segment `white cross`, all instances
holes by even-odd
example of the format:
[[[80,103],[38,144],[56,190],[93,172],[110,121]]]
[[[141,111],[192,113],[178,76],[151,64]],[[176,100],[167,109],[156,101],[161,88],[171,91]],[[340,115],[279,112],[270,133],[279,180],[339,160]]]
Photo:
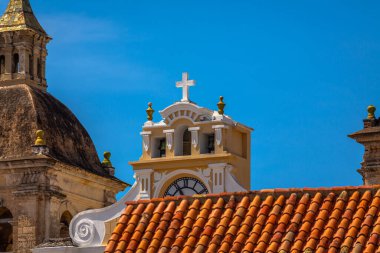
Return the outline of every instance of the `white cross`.
[[[190,102],[189,97],[189,87],[194,86],[195,86],[195,81],[193,80],[188,80],[189,75],[188,74],[187,72],[183,72],[182,75],[182,81],[176,82],[176,87],[178,88],[182,88],[183,94],[183,98],[182,96],[181,102]]]

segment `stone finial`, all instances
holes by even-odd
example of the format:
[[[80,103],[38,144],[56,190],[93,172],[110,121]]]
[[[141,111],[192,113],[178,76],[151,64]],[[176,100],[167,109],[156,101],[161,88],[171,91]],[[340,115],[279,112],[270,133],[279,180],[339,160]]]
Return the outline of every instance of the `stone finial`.
[[[147,115],[147,117],[148,121],[152,121],[153,119],[154,109],[152,107],[152,102],[149,102],[148,105],[148,107],[146,111]]]
[[[45,140],[44,139],[44,131],[42,130],[37,130],[36,133],[36,137],[35,146],[45,146],[46,144]]]
[[[217,105],[218,109],[218,113],[221,115],[224,115],[224,109],[226,105],[223,100],[224,100],[224,97],[222,96],[220,96],[220,100]]]
[[[370,107],[369,105],[367,109],[368,113],[368,117],[366,118],[371,119],[375,119],[375,115],[376,107],[372,105],[370,105]]]
[[[104,151],[103,157],[104,155],[104,160],[102,162],[103,167],[112,167],[112,164],[110,160],[111,156],[111,153],[107,151],[105,153]]]

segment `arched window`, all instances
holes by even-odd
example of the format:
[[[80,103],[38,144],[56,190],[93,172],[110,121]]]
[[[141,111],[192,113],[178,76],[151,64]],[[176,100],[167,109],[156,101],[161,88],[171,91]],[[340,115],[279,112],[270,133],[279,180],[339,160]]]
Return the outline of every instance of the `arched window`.
[[[13,219],[13,217],[9,209],[5,208],[6,207],[1,207],[0,210],[0,252],[12,252],[13,248],[13,228],[11,223]]]
[[[12,73],[18,73],[20,69],[19,53],[18,55],[17,53],[13,55],[13,60]]]
[[[6,56],[2,55],[0,57],[0,74],[4,74],[5,72],[5,57]]]
[[[186,156],[191,155],[191,132],[186,129],[184,132],[183,137],[183,155]]]
[[[62,215],[60,221],[61,225],[60,234],[60,238],[66,238],[70,237],[69,232],[69,226],[71,221],[73,217],[69,211],[65,211]]]
[[[31,79],[33,80],[34,72],[34,67],[33,56],[31,55],[29,55],[29,74]]]

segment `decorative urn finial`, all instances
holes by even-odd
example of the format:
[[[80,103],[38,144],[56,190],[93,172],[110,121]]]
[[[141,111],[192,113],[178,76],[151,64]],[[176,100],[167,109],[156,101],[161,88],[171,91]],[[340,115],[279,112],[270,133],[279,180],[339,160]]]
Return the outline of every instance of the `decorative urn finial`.
[[[37,130],[36,133],[36,137],[35,146],[45,146],[46,144],[45,140],[44,139],[44,131],[42,130]]]
[[[110,174],[108,175],[114,176],[115,172],[115,170],[112,164],[110,159],[111,157],[111,153],[109,151],[105,151],[107,152],[104,152],[103,157],[104,155],[104,159],[101,164],[102,164],[102,167]]]
[[[112,164],[110,159],[111,157],[111,153],[109,151],[105,151],[107,152],[104,152],[103,157],[104,155],[104,160],[102,161],[102,165],[105,167],[112,167]]]
[[[48,155],[49,153],[49,149],[46,145],[46,142],[44,138],[44,134],[45,134],[43,130],[37,130],[35,134],[36,134],[36,139],[34,144],[32,147],[32,152],[36,155]]]
[[[366,118],[371,119],[375,119],[375,115],[376,107],[372,105],[370,105],[370,107],[369,105],[367,109],[368,113],[368,117]]]
[[[148,105],[148,109],[146,110],[147,116],[148,121],[152,121],[153,119],[154,109],[152,107],[152,102],[149,102]]]
[[[220,100],[217,105],[218,109],[218,113],[221,115],[224,115],[224,109],[226,105],[223,100],[224,100],[224,97],[222,96],[220,96]]]

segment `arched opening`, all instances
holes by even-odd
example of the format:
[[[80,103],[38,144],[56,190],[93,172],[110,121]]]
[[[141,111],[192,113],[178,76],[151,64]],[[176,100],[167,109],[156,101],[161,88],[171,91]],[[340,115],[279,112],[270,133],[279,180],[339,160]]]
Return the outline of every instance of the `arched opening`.
[[[191,133],[187,128],[184,132],[183,137],[183,156],[187,156],[191,155]]]
[[[5,72],[5,57],[6,56],[2,55],[0,57],[0,74],[4,74]]]
[[[69,211],[65,211],[62,215],[60,221],[61,226],[60,233],[60,238],[66,238],[70,237],[69,232],[69,226],[71,221],[73,217]]]
[[[12,69],[12,73],[19,73],[20,67],[19,53],[18,55],[17,53],[13,55],[13,62]]]
[[[6,207],[1,207],[0,210],[0,252],[12,252],[13,248],[13,229],[12,225],[13,217],[9,209],[5,208]]]

